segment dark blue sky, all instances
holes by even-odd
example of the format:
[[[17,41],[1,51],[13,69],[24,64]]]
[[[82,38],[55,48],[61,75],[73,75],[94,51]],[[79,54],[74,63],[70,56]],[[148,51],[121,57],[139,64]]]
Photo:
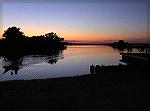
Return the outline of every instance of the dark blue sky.
[[[131,40],[136,40],[147,39],[147,3],[107,3],[3,3],[3,30],[5,30],[11,26],[15,26],[20,27],[23,32],[28,36],[45,34],[45,33],[53,31],[67,40],[82,40],[93,41],[116,40],[120,39]]]

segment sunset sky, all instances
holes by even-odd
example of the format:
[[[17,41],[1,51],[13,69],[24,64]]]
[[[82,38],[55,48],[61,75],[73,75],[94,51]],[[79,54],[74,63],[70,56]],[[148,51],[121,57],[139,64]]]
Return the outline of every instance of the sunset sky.
[[[26,36],[41,35],[50,32],[56,32],[60,36],[65,38],[65,40],[89,41],[107,41],[123,39],[129,41],[141,41],[148,40],[148,35],[147,37],[148,31],[147,32],[148,24],[148,6],[146,2],[140,3],[125,3],[121,2],[113,3],[109,2],[105,3],[99,2],[95,3],[85,3],[87,2],[79,3],[51,3],[37,3],[35,2],[31,3],[13,2],[15,3],[5,2],[3,4],[3,11],[2,15],[3,19],[3,30],[1,30],[0,35],[2,38],[3,31],[9,27],[14,26],[20,27],[22,32],[24,32]]]

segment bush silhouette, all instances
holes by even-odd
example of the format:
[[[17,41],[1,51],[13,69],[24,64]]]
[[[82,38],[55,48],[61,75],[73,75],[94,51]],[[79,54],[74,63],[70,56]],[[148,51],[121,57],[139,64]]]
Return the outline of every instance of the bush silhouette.
[[[4,36],[6,40],[19,40],[24,38],[25,37],[23,32],[20,31],[20,28],[14,27],[9,27],[5,32],[4,30],[3,38]]]
[[[67,47],[64,45],[68,43],[63,42],[64,40],[64,38],[59,37],[56,33],[52,32],[43,35],[35,36],[30,36],[32,37],[25,36],[23,32],[19,30],[21,29],[14,26],[13,27],[9,27],[8,29],[4,31],[3,36],[6,39],[0,40],[0,49],[3,54],[21,54],[27,54],[48,53],[50,49],[51,50],[63,50]]]

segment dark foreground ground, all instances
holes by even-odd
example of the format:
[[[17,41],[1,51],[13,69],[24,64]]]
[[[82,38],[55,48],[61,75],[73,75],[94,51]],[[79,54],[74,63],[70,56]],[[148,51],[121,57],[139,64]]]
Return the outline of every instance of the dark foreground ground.
[[[102,111],[116,110],[121,111],[133,110],[137,111],[140,110],[144,111],[149,105],[149,97],[150,79],[149,66],[125,66],[119,65],[121,66],[115,66],[105,67],[105,69],[96,74],[92,74],[78,77],[60,78],[54,79],[38,80],[18,81],[0,82],[0,109],[11,111],[21,110],[44,110],[46,109],[55,110],[53,109],[62,111],[67,109],[71,111],[89,110],[93,111],[97,110]]]

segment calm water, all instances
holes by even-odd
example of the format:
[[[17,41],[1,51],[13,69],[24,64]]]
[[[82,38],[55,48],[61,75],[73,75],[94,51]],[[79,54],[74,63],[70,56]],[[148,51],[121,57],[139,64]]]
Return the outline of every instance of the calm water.
[[[97,64],[102,65],[100,64],[107,65],[116,65],[120,63],[119,61],[121,58],[120,53],[115,50],[112,48],[107,46],[93,45],[89,45],[85,46],[68,46],[66,50],[61,51],[58,53],[54,55],[49,56],[45,55],[31,55],[20,57],[13,59],[9,59],[6,57],[0,57],[0,81],[24,79],[24,80],[31,79],[35,79],[54,78],[59,77],[74,76],[78,75],[89,74],[89,66],[92,64],[96,65]]]

